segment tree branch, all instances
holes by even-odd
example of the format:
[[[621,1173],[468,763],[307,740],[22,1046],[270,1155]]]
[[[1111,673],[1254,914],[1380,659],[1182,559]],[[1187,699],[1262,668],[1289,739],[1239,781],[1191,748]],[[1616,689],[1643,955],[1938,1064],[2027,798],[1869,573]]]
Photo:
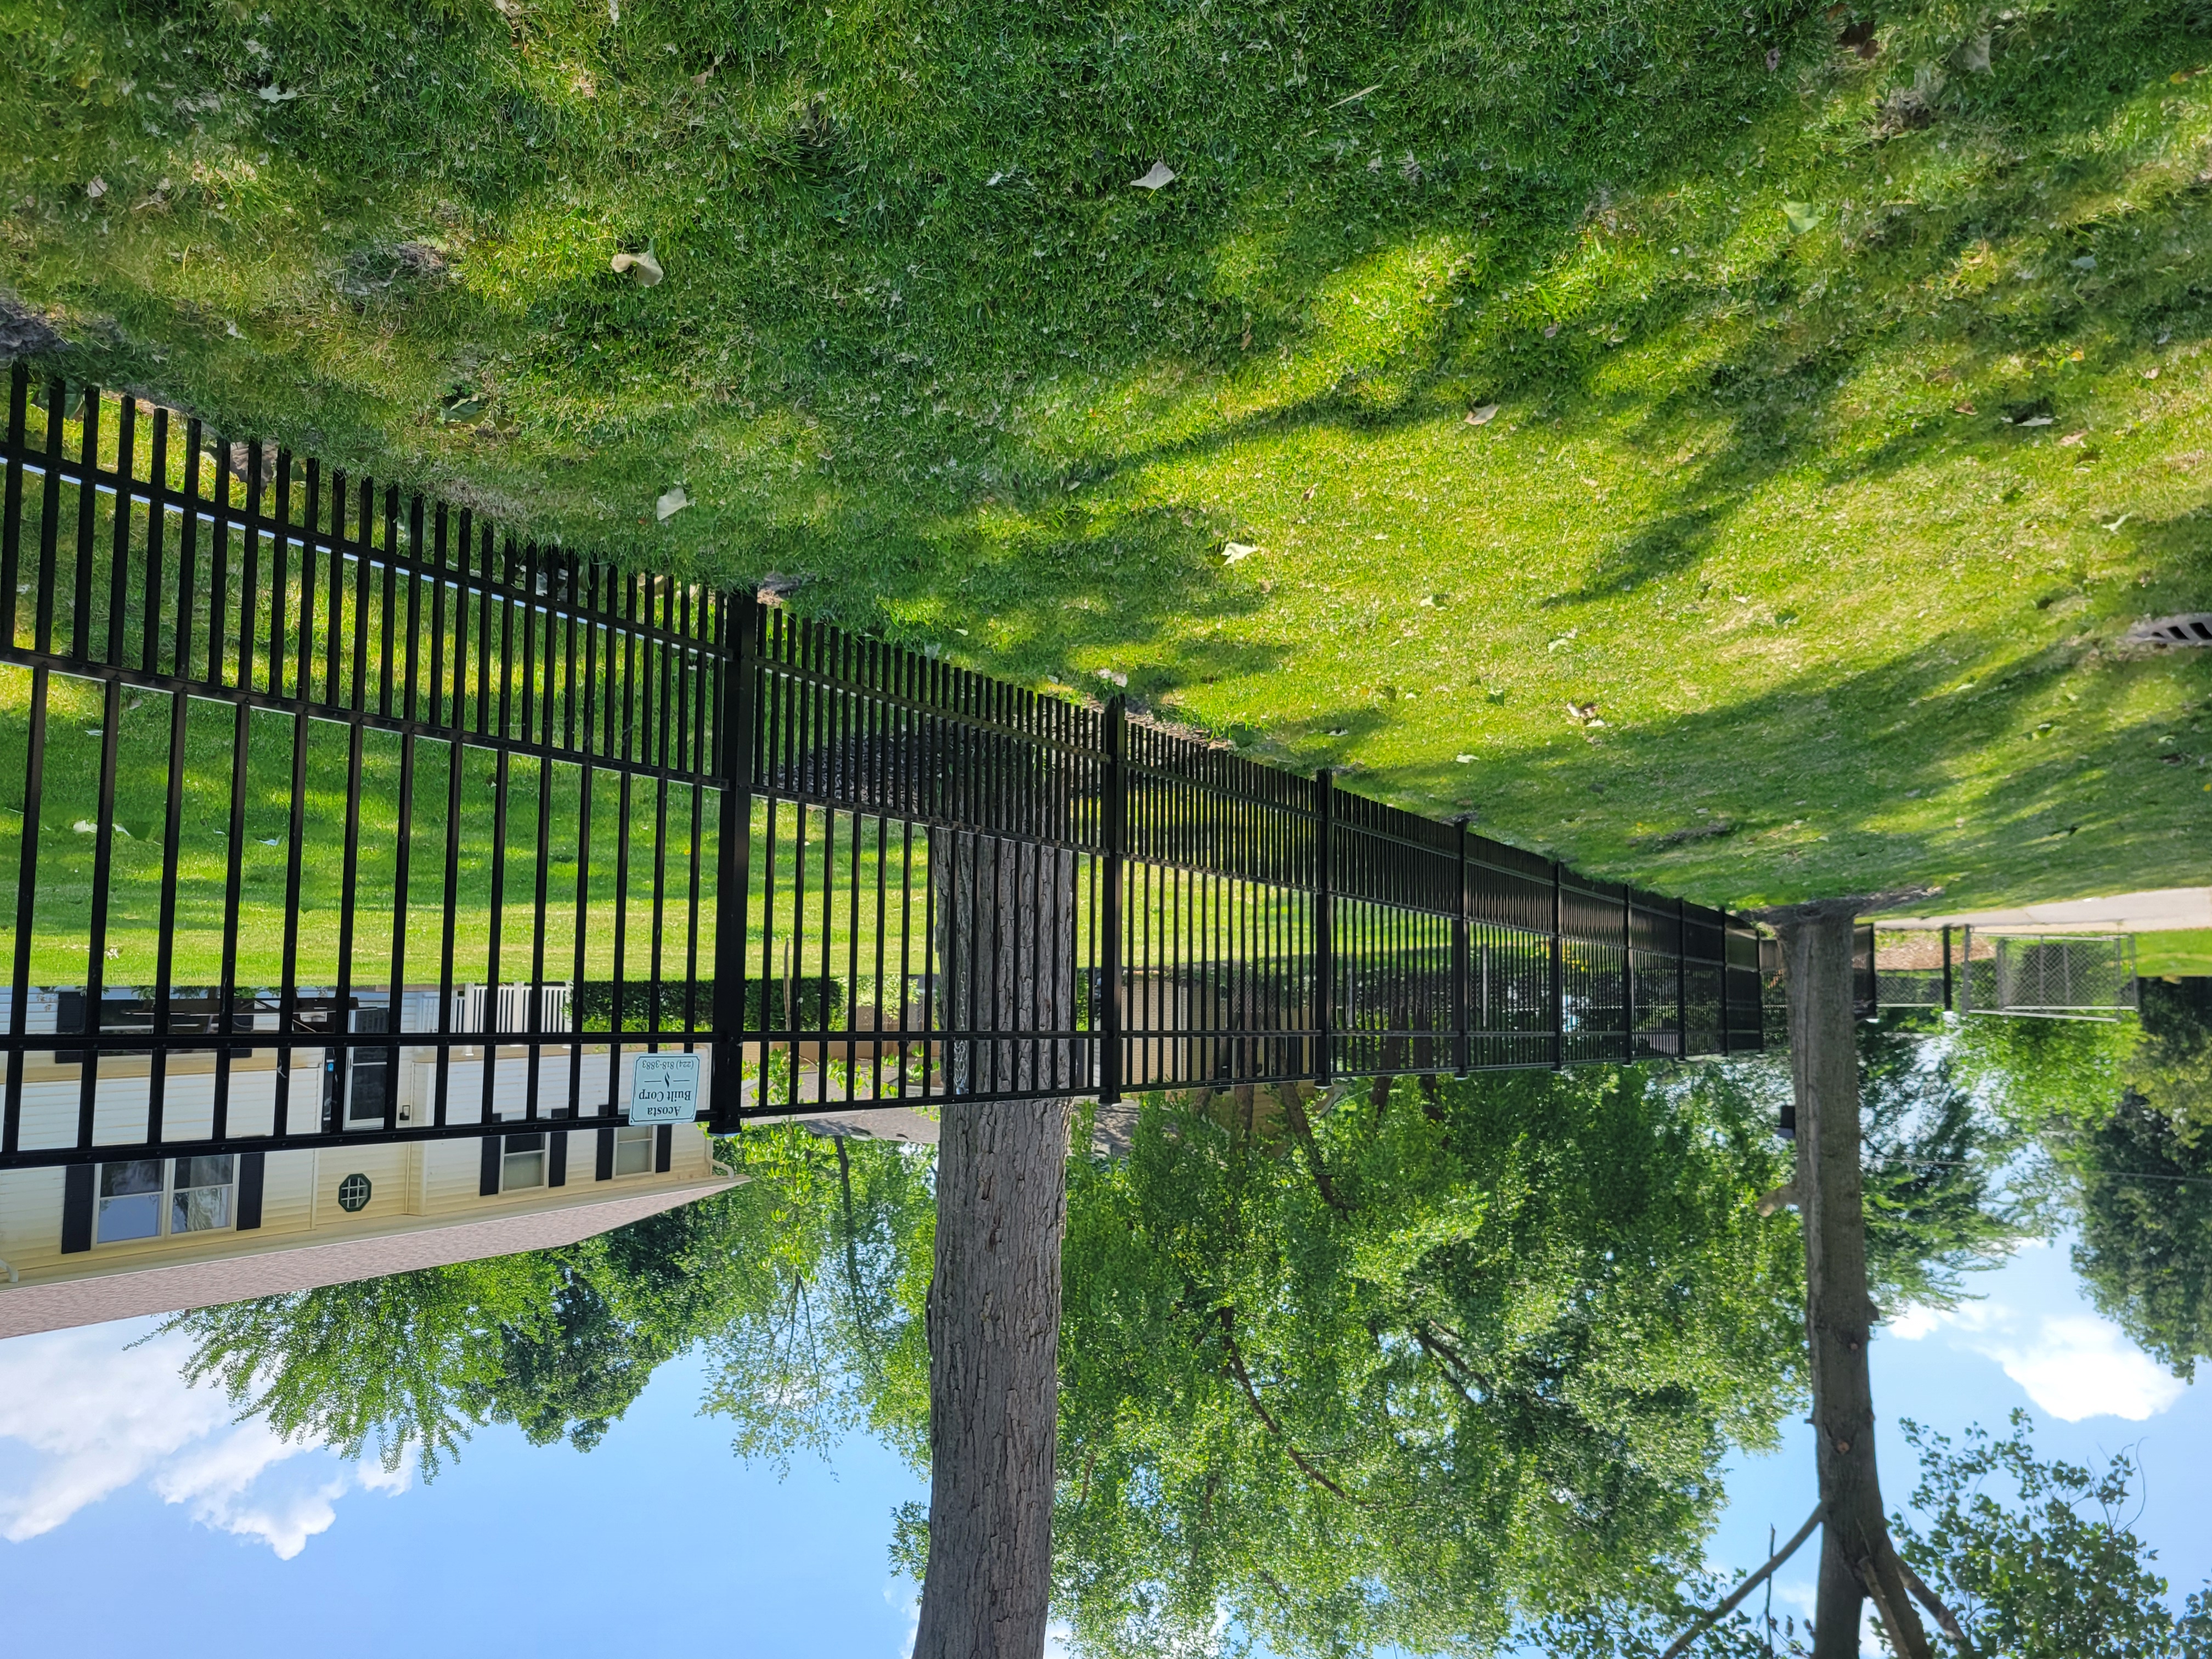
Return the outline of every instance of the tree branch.
[[[1735,1589],[1709,1613],[1704,1614],[1666,1650],[1661,1659],[1675,1659],[1700,1635],[1738,1606],[1759,1585],[1780,1567],[1796,1551],[1818,1526],[1822,1517],[1822,1505],[1816,1504],[1810,1516],[1767,1563],[1743,1581]]]
[[[1897,1564],[1908,1589],[1924,1604],[1946,1635],[1964,1648],[1966,1644],[1966,1635],[1955,1616],[1902,1557],[1898,1555]]]
[[[1226,1354],[1232,1371],[1260,1419],[1283,1444],[1287,1455],[1308,1478],[1347,1503],[1357,1503],[1340,1486],[1317,1468],[1299,1450],[1261,1401],[1250,1377],[1233,1334],[1234,1310],[1225,1305],[1218,1310]]]
[[[1293,1088],[1285,1088],[1280,1093],[1287,1121],[1304,1147],[1317,1188],[1326,1203],[1341,1213],[1350,1213],[1350,1208],[1337,1190],[1321,1157],[1310,1121]]]
[[[1459,1395],[1470,1409],[1480,1410],[1480,1403],[1474,1399],[1466,1385],[1468,1381],[1482,1387],[1481,1380],[1470,1372],[1453,1352],[1430,1335],[1423,1322],[1412,1327],[1418,1345],[1437,1359],[1447,1382]]]

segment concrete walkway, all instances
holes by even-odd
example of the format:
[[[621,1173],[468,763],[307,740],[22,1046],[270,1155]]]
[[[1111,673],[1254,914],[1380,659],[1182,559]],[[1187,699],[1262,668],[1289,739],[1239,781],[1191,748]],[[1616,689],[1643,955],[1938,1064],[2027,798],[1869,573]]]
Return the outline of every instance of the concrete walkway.
[[[1881,928],[1931,928],[1945,926],[1969,926],[1979,932],[2050,933],[2054,932],[2149,933],[2212,928],[2212,887],[2195,887],[2131,893],[1986,911],[1913,917],[1876,916],[1870,919]]]

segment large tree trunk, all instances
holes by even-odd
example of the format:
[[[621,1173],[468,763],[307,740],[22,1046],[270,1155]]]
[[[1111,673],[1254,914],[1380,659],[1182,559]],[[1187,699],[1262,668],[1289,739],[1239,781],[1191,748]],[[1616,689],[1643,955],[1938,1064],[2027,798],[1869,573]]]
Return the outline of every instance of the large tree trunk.
[[[929,1297],[932,1475],[928,1556],[915,1659],[1041,1659],[1049,1606],[1057,1421],[1057,1366],[1070,1104],[1061,1095],[1039,1099],[945,1103],[938,1157],[935,1270]],[[933,839],[932,858],[945,1029],[954,1033],[945,1050],[954,1093],[1078,1089],[1082,1052],[1072,1039],[1012,1036],[1074,1026],[1074,866],[1072,854],[951,832]]]
[[[1857,1659],[1863,1602],[1870,1596],[1899,1653],[1917,1659],[1930,1650],[1887,1529],[1878,1480],[1868,1346],[1875,1315],[1867,1280],[1858,1068],[1854,1033],[1850,941],[1855,904],[1839,902],[1802,906],[1772,916],[1784,950],[1796,1116],[1797,1180],[1807,1254],[1807,1316],[1819,1486],[1824,1522],[1813,1659]]]

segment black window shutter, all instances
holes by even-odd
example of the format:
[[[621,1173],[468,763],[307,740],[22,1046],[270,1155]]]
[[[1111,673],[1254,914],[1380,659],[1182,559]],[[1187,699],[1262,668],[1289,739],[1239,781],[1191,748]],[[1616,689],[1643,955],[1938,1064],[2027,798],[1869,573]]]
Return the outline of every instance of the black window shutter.
[[[548,1188],[561,1188],[566,1185],[568,1134],[557,1131],[548,1133],[547,1182]]]
[[[671,1170],[672,1156],[672,1125],[663,1124],[655,1130],[655,1154],[654,1169],[657,1173],[667,1173]]]
[[[604,1182],[612,1178],[616,1133],[613,1127],[603,1127],[597,1132],[596,1164],[594,1180]]]
[[[237,1200],[237,1229],[240,1231],[256,1230],[262,1226],[266,1153],[258,1152],[243,1153],[240,1159]]]
[[[479,1193],[481,1196],[495,1196],[500,1192],[501,1177],[501,1138],[496,1134],[483,1138]]]
[[[64,1187],[60,1249],[64,1253],[84,1252],[91,1249],[94,1211],[94,1166],[88,1164],[66,1166],[64,1172]]]

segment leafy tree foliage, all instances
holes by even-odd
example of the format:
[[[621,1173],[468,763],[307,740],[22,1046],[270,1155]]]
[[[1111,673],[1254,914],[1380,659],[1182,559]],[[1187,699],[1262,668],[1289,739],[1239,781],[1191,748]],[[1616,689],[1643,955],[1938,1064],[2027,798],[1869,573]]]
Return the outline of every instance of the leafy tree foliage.
[[[746,1170],[756,1176],[746,1247],[717,1262],[723,1285],[711,1322],[700,1327],[704,1347],[717,1366],[704,1405],[736,1423],[735,1451],[783,1468],[799,1450],[823,1453],[848,1431],[865,1428],[925,1468],[927,1453],[928,1360],[925,1314],[935,1222],[932,1164],[918,1149],[885,1143],[820,1139],[795,1129],[745,1137]]]
[[[1979,1428],[1969,1431],[1963,1447],[1908,1421],[1905,1432],[1921,1456],[1922,1479],[1912,1500],[1925,1528],[1903,1519],[1896,1532],[1901,1551],[1960,1618],[1975,1659],[2051,1659],[2051,1656],[2097,1655],[2107,1659],[2204,1659],[2212,1655],[2212,1585],[2191,1595],[2178,1616],[2167,1604],[2168,1582],[2151,1569],[2154,1555],[2131,1531],[2137,1469],[2124,1452],[2100,1469],[2036,1458],[2025,1411],[2014,1411],[2008,1435],[1999,1440]]]
[[[2104,1022],[1975,1016],[1959,1020],[1952,1029],[1951,1046],[1960,1081],[2018,1133],[2039,1133],[2057,1126],[2092,1126],[2106,1117],[2124,1085],[2124,1072],[2140,1036],[2133,1019]]]
[[[2169,1121],[2181,1137],[2193,1142],[2212,1128],[2212,977],[2195,977],[2172,982],[2148,981],[2142,984],[2142,1041],[2124,1067],[2126,1080],[2152,1109]]]
[[[918,1312],[927,1279],[928,1187],[926,1166],[890,1145],[832,1145],[787,1128],[750,1136],[725,1149],[754,1176],[752,1183],[568,1247],[317,1289],[179,1315],[168,1324],[196,1340],[188,1376],[220,1381],[234,1401],[286,1435],[308,1437],[353,1457],[374,1448],[389,1468],[415,1455],[429,1479],[481,1424],[514,1423],[532,1443],[594,1446],[669,1357],[703,1341],[722,1361],[705,1404],[738,1420],[738,1449],[778,1459],[799,1444],[824,1445],[843,1427],[861,1421],[915,1449],[926,1418],[927,1363]]]
[[[1978,1111],[1944,1043],[1933,1036],[1886,1025],[1861,1027],[1860,1051],[1864,1166],[1863,1176],[1869,1286],[1878,1306],[1892,1312],[1905,1305],[1954,1307],[1965,1293],[1960,1274],[1994,1264],[2031,1229],[2032,1217],[1997,1190],[1997,1173],[2021,1139],[1990,1114]]]
[[[1352,1653],[1393,1644],[1422,1652],[1486,1651],[1522,1616],[1672,1595],[1720,1498],[1714,1474],[1728,1444],[1765,1445],[1798,1385],[1801,1246],[1787,1219],[1759,1218],[1754,1200],[1783,1170],[1761,1105],[1733,1067],[1630,1068],[1498,1076],[1346,1097],[1326,1111],[1218,1097],[1212,1109],[1147,1102],[1126,1160],[1082,1164],[1072,1176],[1063,1356],[1060,1596],[1085,1652],[1208,1652],[1251,1636],[1283,1655]]]
[[[2078,1182],[2078,1238],[2072,1257],[2099,1310],[2118,1323],[2136,1343],[2183,1377],[2193,1380],[2197,1359],[2212,1356],[2212,1139],[2189,1138],[2182,1127],[2131,1091],[2105,1125],[2066,1146],[2063,1158]]]

